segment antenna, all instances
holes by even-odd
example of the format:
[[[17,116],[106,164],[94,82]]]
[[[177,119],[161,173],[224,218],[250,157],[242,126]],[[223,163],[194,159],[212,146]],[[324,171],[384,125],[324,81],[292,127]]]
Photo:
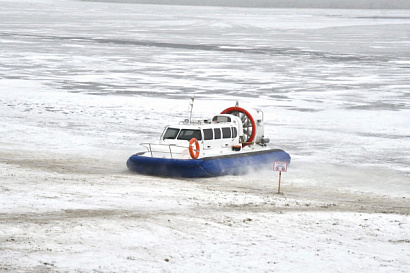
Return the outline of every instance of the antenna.
[[[192,114],[194,102],[195,97],[194,95],[191,99],[190,104],[189,102],[190,107],[189,112],[189,123],[191,123]]]

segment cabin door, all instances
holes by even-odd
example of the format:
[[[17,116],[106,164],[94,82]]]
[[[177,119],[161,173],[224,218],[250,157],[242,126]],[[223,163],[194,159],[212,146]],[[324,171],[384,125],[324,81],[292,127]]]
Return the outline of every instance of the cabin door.
[[[213,129],[203,129],[203,134],[204,138],[203,143],[203,149],[206,150],[214,149],[215,147],[214,134]]]
[[[229,127],[224,127],[222,128],[222,132],[221,147],[223,148],[227,148],[232,146],[232,137],[231,128]]]

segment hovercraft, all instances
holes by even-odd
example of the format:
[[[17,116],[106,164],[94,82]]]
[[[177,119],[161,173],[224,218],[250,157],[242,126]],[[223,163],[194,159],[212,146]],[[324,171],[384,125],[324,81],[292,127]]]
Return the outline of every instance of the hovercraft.
[[[224,110],[210,120],[191,121],[193,102],[192,98],[190,118],[175,125],[166,126],[158,143],[141,143],[147,150],[133,155],[127,161],[128,169],[139,174],[168,177],[185,177],[189,178],[210,177],[226,175],[240,175],[266,168],[272,168],[274,161],[280,161],[290,163],[290,155],[281,149],[273,149],[268,147],[269,139],[264,137],[263,112],[256,109],[253,114],[237,105]]]

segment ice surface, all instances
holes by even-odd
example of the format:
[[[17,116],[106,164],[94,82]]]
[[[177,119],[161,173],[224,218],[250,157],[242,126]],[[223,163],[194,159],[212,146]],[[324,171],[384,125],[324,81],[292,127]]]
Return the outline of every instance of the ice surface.
[[[60,272],[120,271],[200,271],[351,272],[406,272],[409,267],[410,121],[410,46],[408,10],[320,10],[260,9],[160,6],[38,0],[14,1],[0,0],[0,269],[25,272],[52,270]],[[140,148],[138,143],[156,140],[164,126],[187,118],[188,98],[195,95],[194,118],[208,118],[239,101],[243,108],[258,108],[264,111],[266,121],[265,132],[274,146],[291,153],[292,161],[287,173],[282,175],[284,195],[273,195],[278,174],[269,171],[244,177],[226,177],[202,180],[178,180],[136,176],[127,172],[124,161]]]

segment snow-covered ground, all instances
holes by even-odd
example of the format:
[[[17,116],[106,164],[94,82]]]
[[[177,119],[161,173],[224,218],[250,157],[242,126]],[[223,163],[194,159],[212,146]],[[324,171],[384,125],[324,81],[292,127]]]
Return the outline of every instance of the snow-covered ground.
[[[408,272],[410,268],[410,80],[410,17],[408,11],[255,9],[134,5],[71,1],[31,0],[20,1],[0,0],[0,272],[207,272],[211,271],[252,272]],[[264,111],[267,121],[265,130],[273,145],[285,150],[293,156],[288,172],[282,175],[282,195],[276,195],[278,174],[271,171],[246,176],[188,180],[147,177],[129,173],[125,166],[126,159],[139,149],[139,143],[156,140],[165,125],[187,118],[188,98],[195,95],[194,117],[209,117],[238,102],[245,108],[258,108]]]

